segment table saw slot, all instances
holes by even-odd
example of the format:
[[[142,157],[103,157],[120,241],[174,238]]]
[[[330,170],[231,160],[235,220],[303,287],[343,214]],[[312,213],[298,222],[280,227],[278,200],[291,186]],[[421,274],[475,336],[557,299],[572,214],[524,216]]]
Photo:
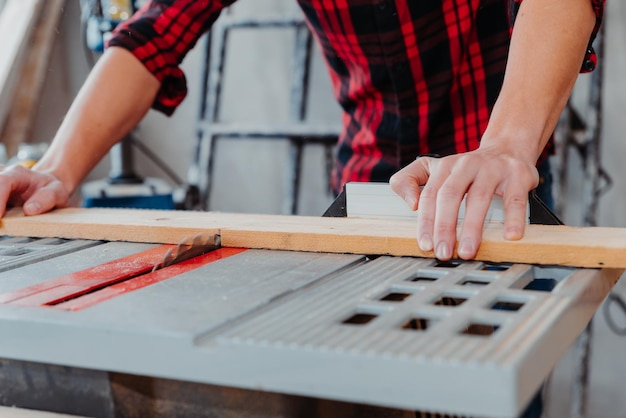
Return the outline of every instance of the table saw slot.
[[[532,291],[552,292],[558,283],[557,279],[549,278],[535,278],[523,288],[523,290]]]
[[[388,291],[385,295],[378,299],[381,301],[390,302],[402,302],[406,299],[411,296],[411,293],[402,292],[391,290],[392,291]]]
[[[361,313],[357,312],[346,319],[342,321],[342,324],[355,325],[363,325],[367,324],[375,319],[378,315],[371,313],[364,313],[366,312]]]
[[[169,245],[163,245],[145,251],[76,272],[71,273],[27,287],[0,294],[0,303],[11,303],[30,306],[53,306],[94,292],[116,283],[122,282],[142,275],[151,271],[154,265],[161,260],[168,249],[173,247]],[[62,294],[58,291],[63,289],[68,290]],[[24,246],[21,250],[28,249]]]
[[[23,255],[32,253],[37,251],[36,249],[28,248],[19,248],[17,249],[10,250],[4,251],[0,251],[0,256],[15,257]]]
[[[488,337],[494,334],[500,328],[500,324],[492,324],[475,321],[476,322],[471,322],[465,327],[461,330],[460,334],[473,336],[484,337]]]
[[[41,239],[29,238],[22,238],[11,236],[0,236],[0,272],[5,272],[29,265],[49,260],[71,253],[101,244],[101,241],[74,240],[69,240],[54,238],[45,238]]]
[[[406,281],[415,282],[420,282],[420,284],[425,283],[431,282],[435,282],[446,274],[445,272],[418,271],[415,275],[410,276]]]
[[[492,282],[488,280],[480,278],[474,278],[467,276],[463,278],[459,284],[463,286],[486,286],[490,284]]]
[[[528,291],[553,292],[558,284],[564,282],[577,271],[571,268],[565,267],[539,266],[533,266],[531,270],[528,273],[521,276],[513,283],[509,287],[513,289],[518,289]]]
[[[55,306],[93,294],[114,285],[123,283],[143,276],[151,271],[151,267],[143,269],[139,269],[131,273],[111,277],[110,279],[94,285],[86,287],[70,286],[65,286],[68,290],[64,296],[54,299],[41,304],[47,306]]]
[[[194,270],[211,263],[228,258],[246,251],[246,249],[242,248],[229,247],[227,248],[221,248],[169,266],[155,271],[150,270],[145,274],[141,274],[103,286],[96,288],[72,298],[68,298],[55,304],[55,308],[71,311],[79,311],[124,294],[136,291],[146,287],[178,276],[184,273]]]
[[[497,272],[506,271],[511,268],[512,264],[508,263],[485,263],[481,269],[481,270],[486,271],[495,271]]]
[[[410,278],[409,277],[408,281],[415,282],[422,282],[420,283],[427,282],[435,282],[438,278],[433,277],[419,276],[415,276]]]
[[[437,261],[434,265],[435,268],[456,268],[460,266],[463,262],[459,260],[451,260],[447,261]]]
[[[501,273],[488,271],[481,270],[483,271],[477,271],[469,272],[461,276],[457,283],[462,286],[485,286],[497,280]]]
[[[40,238],[24,237],[14,237],[8,236],[7,238],[11,240],[13,244],[23,244],[32,242],[37,240]]]
[[[439,319],[423,316],[413,316],[400,327],[404,330],[417,331],[424,331],[430,328],[436,324],[439,320]]]
[[[40,244],[45,245],[55,246],[56,245],[61,245],[70,242],[71,240],[60,238],[54,238],[52,239],[47,239],[41,240]]]
[[[456,307],[461,305],[466,302],[469,298],[469,296],[464,296],[453,294],[447,293],[443,293],[436,298],[432,303],[433,305],[440,306]]]
[[[512,298],[506,298],[498,297],[495,301],[491,303],[489,309],[493,310],[514,312],[518,311],[526,304],[527,300],[522,300],[518,299],[516,300]]]

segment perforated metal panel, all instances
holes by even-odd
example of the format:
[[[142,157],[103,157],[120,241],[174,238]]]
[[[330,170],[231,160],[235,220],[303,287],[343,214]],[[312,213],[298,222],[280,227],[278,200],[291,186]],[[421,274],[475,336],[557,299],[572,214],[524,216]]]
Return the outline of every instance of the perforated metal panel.
[[[597,304],[603,299],[618,277],[605,271],[534,267],[526,265],[496,265],[477,262],[457,262],[441,263],[427,259],[380,257],[276,306],[217,337],[221,344],[234,348],[276,355],[278,369],[281,363],[295,368],[294,373],[301,373],[300,384],[331,396],[391,406],[484,416],[515,417],[535,393],[558,359],[585,326]],[[552,291],[529,290],[538,285],[549,288],[557,284]],[[288,386],[287,379],[276,384]]]

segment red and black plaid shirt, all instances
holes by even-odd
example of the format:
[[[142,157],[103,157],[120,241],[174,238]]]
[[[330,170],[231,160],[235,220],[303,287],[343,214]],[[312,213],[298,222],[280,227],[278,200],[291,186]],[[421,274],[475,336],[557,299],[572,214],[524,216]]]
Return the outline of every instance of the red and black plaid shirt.
[[[466,152],[477,148],[502,84],[514,11],[520,0],[298,0],[326,59],[337,99],[343,110],[343,128],[338,145],[338,158],[333,177],[336,190],[349,181],[387,181],[392,174],[422,154],[433,153],[444,155]],[[209,29],[223,8],[235,0],[153,0],[147,2],[138,13],[117,28],[108,46],[121,46],[131,51],[163,85],[153,107],[170,115],[186,95],[186,81],[179,64],[201,35]],[[596,33],[602,17],[604,0],[589,0],[597,16]],[[583,67],[592,67],[596,59],[590,47]]]

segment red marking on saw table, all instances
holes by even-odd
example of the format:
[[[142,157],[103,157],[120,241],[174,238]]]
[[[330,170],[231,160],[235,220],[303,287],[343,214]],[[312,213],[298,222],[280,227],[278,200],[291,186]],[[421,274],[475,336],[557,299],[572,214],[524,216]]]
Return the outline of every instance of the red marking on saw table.
[[[246,250],[241,248],[220,248],[200,256],[154,271],[153,267],[162,260],[169,249],[175,245],[163,245],[149,250],[40,283],[35,285],[9,292],[0,295],[0,303],[27,306],[48,306],[66,310],[77,311],[126,293],[151,285],[210,263],[242,252]]]

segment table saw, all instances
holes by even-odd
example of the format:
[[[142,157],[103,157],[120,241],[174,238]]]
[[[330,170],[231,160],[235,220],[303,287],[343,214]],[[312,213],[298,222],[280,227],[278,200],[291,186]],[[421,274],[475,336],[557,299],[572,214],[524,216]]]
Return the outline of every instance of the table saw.
[[[433,411],[480,417],[515,417],[521,412],[594,313],[620,275],[621,270],[536,266],[526,264],[471,261],[440,262],[431,258],[236,248],[221,248],[153,272],[152,267],[172,245],[94,240],[4,236],[0,242],[0,377],[0,404],[95,416],[317,416],[335,416],[312,407],[313,399],[331,402],[333,411],[345,411],[346,404],[365,409],[355,415],[344,413],[336,416],[396,416],[391,411]]]

